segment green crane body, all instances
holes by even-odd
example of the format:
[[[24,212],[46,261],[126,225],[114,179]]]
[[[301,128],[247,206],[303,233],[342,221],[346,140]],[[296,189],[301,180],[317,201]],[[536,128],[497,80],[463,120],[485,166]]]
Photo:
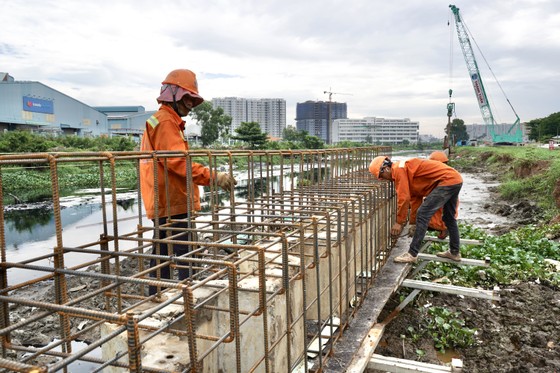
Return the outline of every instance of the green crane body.
[[[483,119],[487,126],[488,124],[493,143],[523,143],[523,136],[520,124],[520,120],[510,101],[506,98],[508,103],[516,116],[516,120],[512,126],[504,133],[500,134],[496,132],[496,125],[479,70],[466,27],[465,26],[459,13],[459,9],[454,5],[449,5],[454,16],[457,33],[459,41],[475,93]]]

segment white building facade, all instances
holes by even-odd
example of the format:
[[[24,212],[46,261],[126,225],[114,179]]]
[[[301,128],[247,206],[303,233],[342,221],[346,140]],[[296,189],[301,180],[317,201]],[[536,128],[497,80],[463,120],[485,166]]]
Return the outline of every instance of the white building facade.
[[[344,141],[348,141],[375,144],[399,144],[408,141],[408,143],[417,143],[419,136],[419,122],[410,120],[409,118],[397,119],[392,119],[373,117],[366,117],[362,119],[337,119],[333,121],[333,142],[338,143]]]
[[[221,107],[224,111],[224,113],[232,117],[232,122],[230,130],[230,134],[235,135],[235,130],[243,122],[255,122],[259,123],[261,130],[270,136],[278,138],[282,136],[283,131],[286,126],[286,103],[284,99],[274,98],[252,99],[233,97],[226,97],[224,98],[213,98],[212,103],[214,108]]]

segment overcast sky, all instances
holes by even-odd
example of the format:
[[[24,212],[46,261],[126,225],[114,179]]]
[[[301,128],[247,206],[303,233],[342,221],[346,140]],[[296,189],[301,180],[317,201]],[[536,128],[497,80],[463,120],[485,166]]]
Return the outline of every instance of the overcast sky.
[[[409,118],[420,123],[420,133],[443,136],[447,117],[448,90],[452,87],[457,117],[468,123],[483,123],[455,31],[448,0],[330,0],[268,0],[206,1],[100,0],[88,2],[65,0],[0,0],[0,71],[9,73],[17,80],[39,81],[91,106],[142,105],[148,110],[155,110],[160,83],[169,71],[178,68],[188,68],[197,73],[200,93],[207,101],[214,97],[283,98],[287,104],[287,124],[294,124],[296,103],[308,100],[329,100],[325,91],[335,92],[331,100],[348,104],[348,118],[372,116],[388,118]],[[472,43],[497,122],[513,122],[515,118],[493,76],[497,79],[522,121],[545,117],[560,110],[560,0],[462,0],[457,6],[474,39]]]

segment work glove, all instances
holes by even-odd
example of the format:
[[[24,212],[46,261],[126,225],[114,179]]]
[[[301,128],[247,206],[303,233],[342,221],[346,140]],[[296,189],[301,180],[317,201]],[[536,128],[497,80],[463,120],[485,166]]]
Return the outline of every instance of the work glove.
[[[237,182],[230,174],[222,172],[218,172],[216,177],[217,185],[221,188],[227,191],[231,191],[237,183]]]
[[[409,237],[413,237],[415,233],[416,227],[416,225],[415,224],[411,224],[410,226],[409,224],[408,235]]]

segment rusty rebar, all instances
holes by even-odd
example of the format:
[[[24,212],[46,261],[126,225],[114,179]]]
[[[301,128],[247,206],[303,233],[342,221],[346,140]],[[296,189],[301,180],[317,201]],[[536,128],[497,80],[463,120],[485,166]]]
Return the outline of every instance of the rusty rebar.
[[[157,367],[146,367],[141,360],[140,348],[148,348],[155,336],[168,333],[185,338],[190,359],[186,369],[200,371],[212,361],[221,360],[226,349],[233,355],[236,372],[278,370],[279,359],[291,370],[301,361],[307,371],[308,324],[313,323],[320,329],[314,334],[322,341],[329,337],[327,355],[318,354],[321,367],[354,311],[349,305],[358,292],[367,292],[373,278],[387,259],[390,248],[389,219],[394,216],[394,193],[388,184],[375,181],[367,171],[368,163],[382,148],[252,151],[238,150],[217,151],[201,150],[154,152],[59,153],[0,156],[0,242],[2,258],[0,277],[0,331],[4,353],[24,349],[9,342],[10,334],[56,313],[60,319],[58,335],[63,352],[56,351],[50,346],[30,350],[31,356],[50,355],[65,358],[50,367],[63,370],[76,358],[99,363],[98,371],[110,365],[127,368],[132,371],[158,371]],[[53,252],[14,262],[7,251],[4,228],[3,173],[15,171],[14,167],[35,163],[49,165],[56,241]],[[156,217],[163,208],[167,210],[167,223],[144,221],[139,178],[140,163],[152,165],[155,193],[170,194],[167,162],[174,158],[185,162],[187,191],[193,195],[192,162],[199,160],[207,165],[212,176],[219,170],[237,178],[240,172],[233,165],[246,164],[247,181],[241,180],[234,192],[222,193],[213,178],[203,195],[204,211],[194,211],[193,199],[188,198],[187,228],[170,228],[178,220],[168,214],[171,206],[161,206],[155,198]],[[58,169],[60,164],[90,164],[98,168],[102,208],[98,239],[65,247],[66,231],[62,223]],[[128,348],[110,359],[93,359],[70,349],[72,342],[98,329],[105,323],[119,324],[119,333],[110,333],[89,347],[101,348],[116,341],[124,331]],[[118,169],[124,161],[136,172],[137,223],[133,230],[124,230],[118,211]],[[32,286],[44,286],[54,277],[56,294],[31,301],[19,296]],[[162,267],[198,269],[198,273],[185,280],[160,278]],[[89,293],[69,298],[68,283],[77,279],[97,287]],[[41,310],[26,320],[9,324],[11,304],[27,311],[35,307]],[[160,255],[160,244],[193,246],[193,250],[184,256]],[[245,356],[242,338],[248,332],[259,332],[260,342],[250,357]],[[225,326],[206,330],[198,324],[205,313],[212,319],[225,321]],[[154,325],[145,322],[176,306],[183,310]],[[12,280],[10,271],[47,273],[33,279]],[[81,255],[85,258],[67,269],[66,256]],[[157,296],[145,297],[144,288],[151,285],[157,288]],[[75,329],[81,319],[94,321],[84,331]],[[334,316],[341,318],[340,332],[334,333]],[[331,328],[330,336],[320,334],[325,325]],[[106,206],[112,208],[112,221],[107,220]],[[161,294],[168,298],[160,303],[154,303]],[[52,259],[52,267],[38,262]],[[189,242],[180,237],[184,232],[189,233]],[[148,269],[149,260],[157,262],[157,266]],[[101,311],[93,304],[103,304],[106,310]],[[274,324],[281,313],[282,325]],[[274,309],[275,304],[283,304],[283,310]],[[120,363],[126,355],[129,364]],[[293,288],[299,283],[300,295]],[[303,297],[299,303],[294,301],[295,297]]]

